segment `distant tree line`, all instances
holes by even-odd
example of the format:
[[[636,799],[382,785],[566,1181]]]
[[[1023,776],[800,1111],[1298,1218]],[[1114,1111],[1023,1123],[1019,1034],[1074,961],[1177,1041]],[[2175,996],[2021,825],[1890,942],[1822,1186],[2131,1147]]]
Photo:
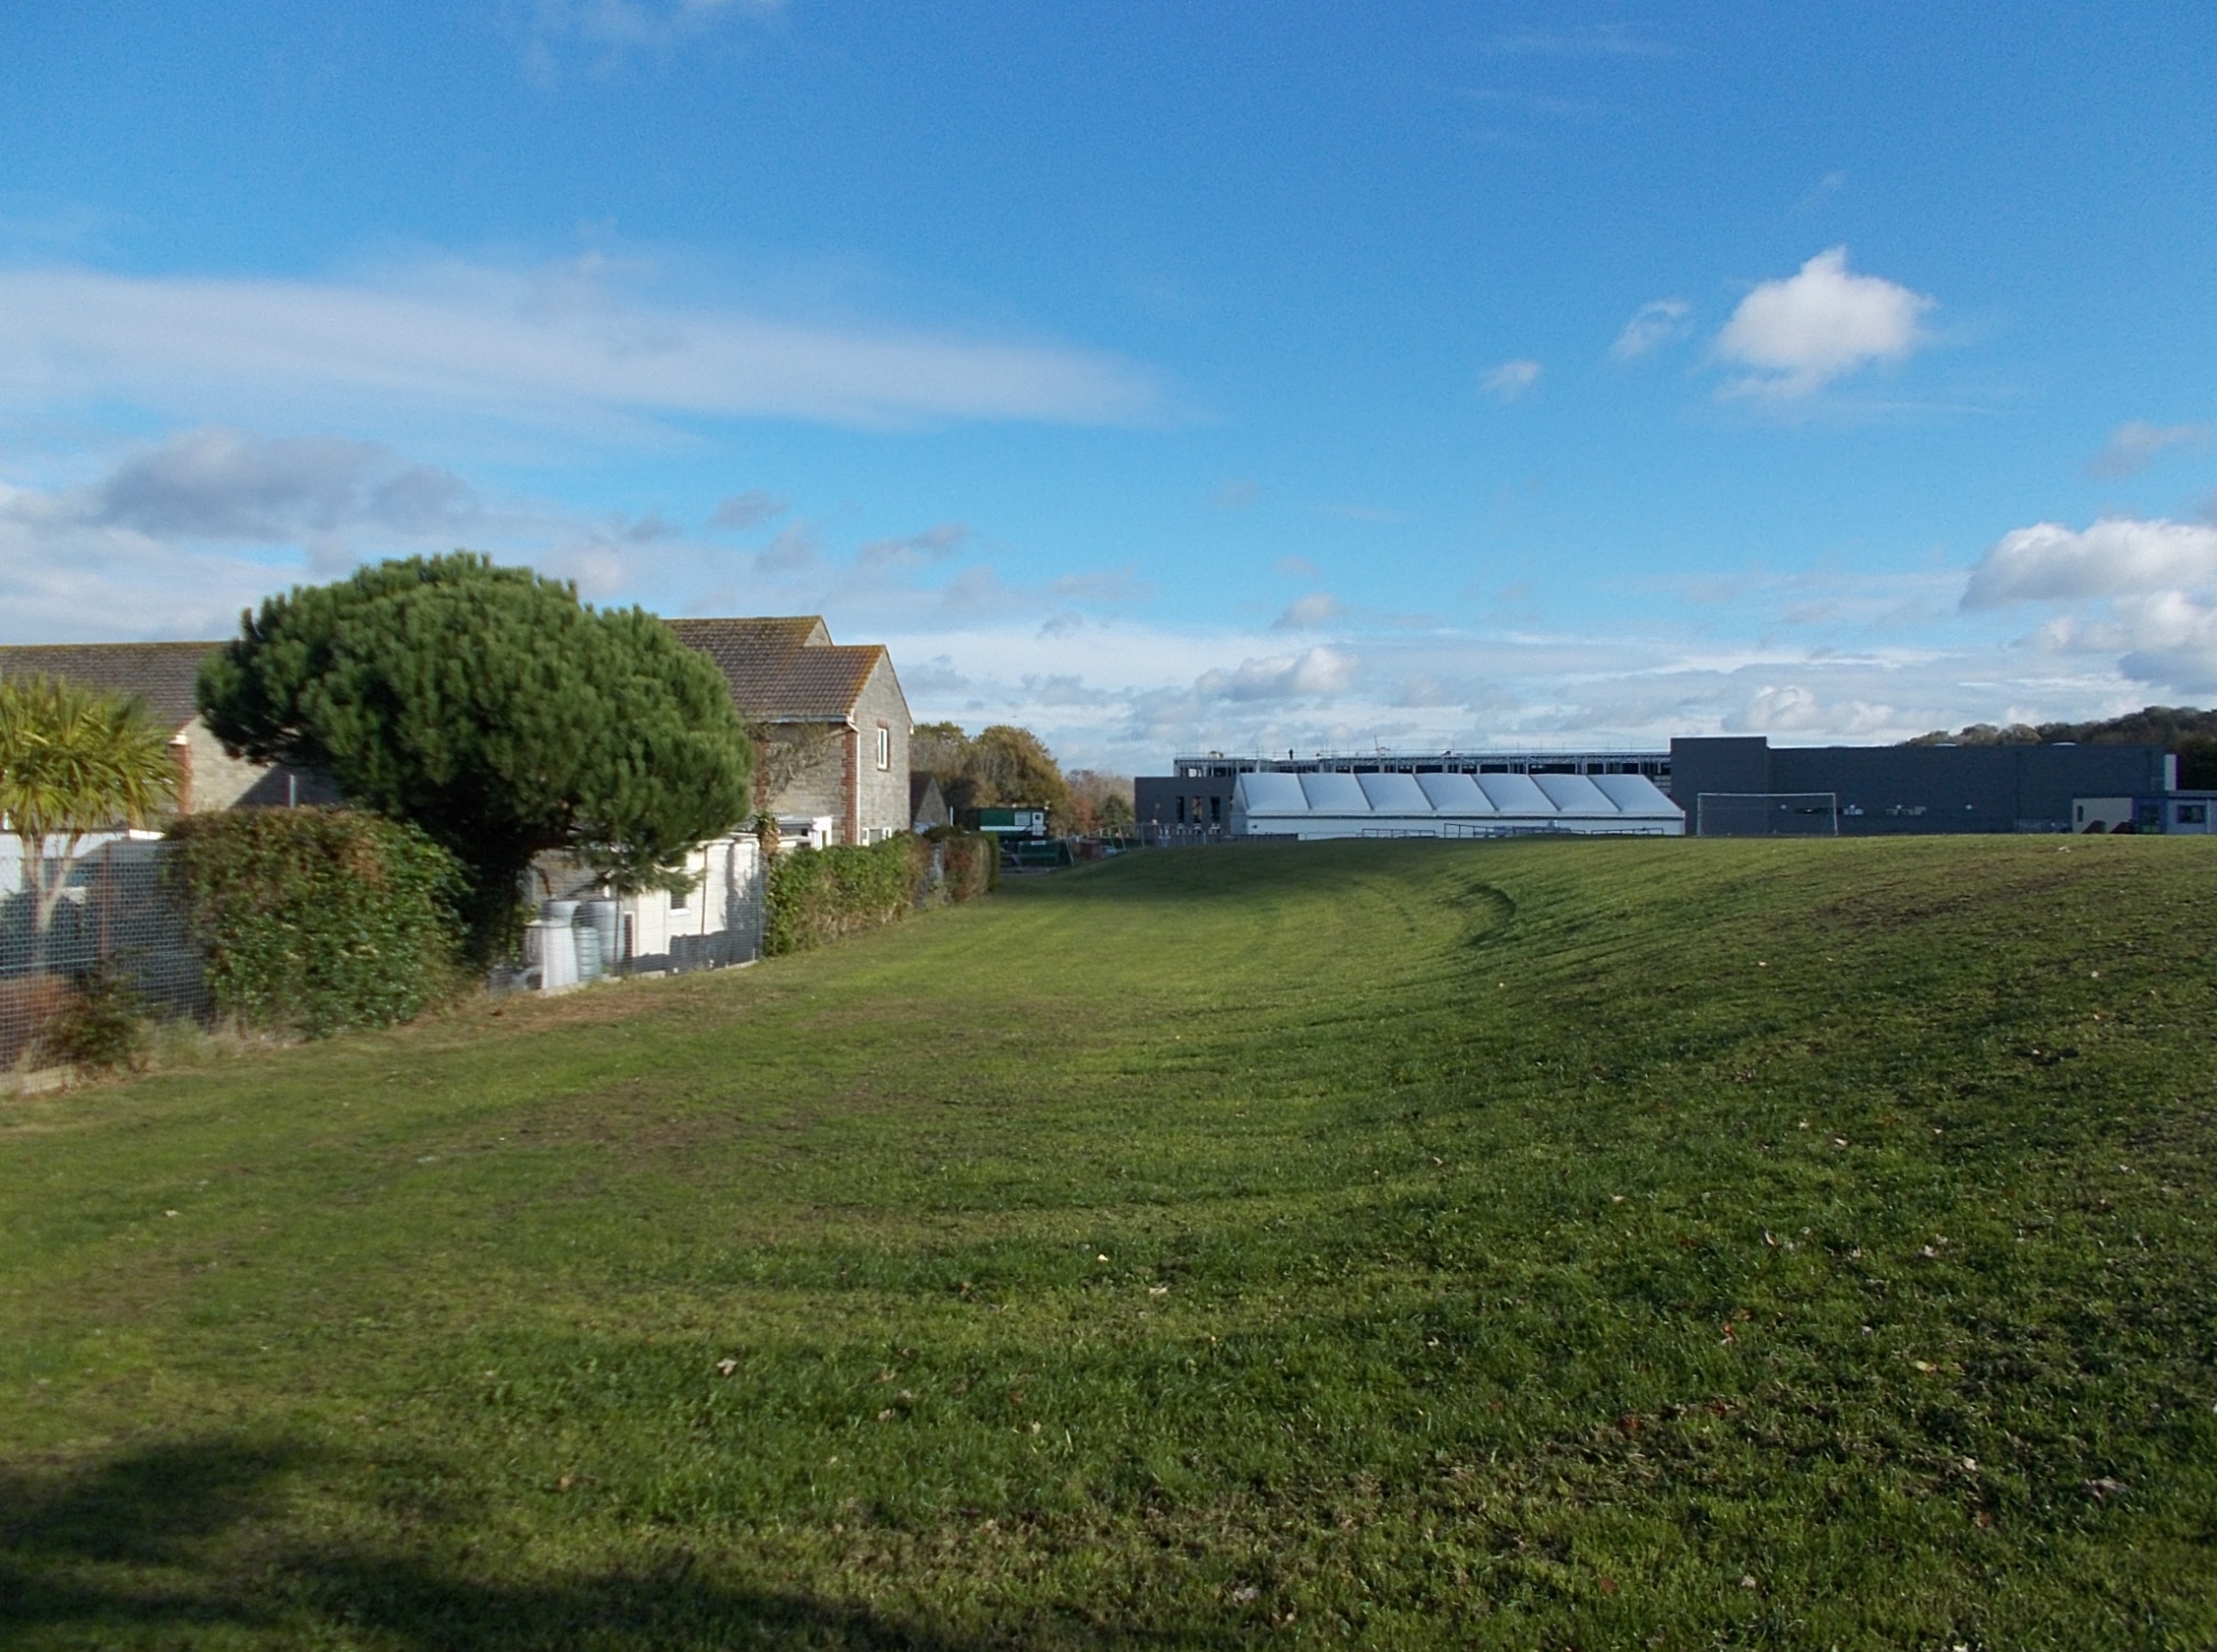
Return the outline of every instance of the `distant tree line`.
[[[1065,775],[1046,745],[1031,731],[1008,725],[989,726],[973,737],[958,724],[943,722],[917,726],[910,740],[911,772],[934,776],[950,809],[959,817],[966,810],[998,806],[1045,806],[1054,831],[1089,835],[1127,828],[1134,820],[1131,779],[1086,768]]]
[[[2217,790],[2217,712],[2185,707],[2151,706],[2114,719],[2083,723],[2013,724],[2005,727],[1987,724],[1972,725],[1952,733],[1937,730],[1904,742],[1911,745],[1990,745],[2068,742],[2087,743],[2146,743],[2162,745],[2179,756],[2179,785],[2185,790]]]

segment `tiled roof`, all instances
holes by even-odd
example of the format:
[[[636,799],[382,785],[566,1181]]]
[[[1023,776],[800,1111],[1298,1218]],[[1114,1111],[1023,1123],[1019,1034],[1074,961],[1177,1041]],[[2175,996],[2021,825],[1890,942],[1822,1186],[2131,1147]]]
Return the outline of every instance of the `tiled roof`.
[[[837,721],[849,717],[886,650],[881,645],[834,646],[820,616],[681,619],[666,621],[682,643],[710,657],[727,678],[735,708],[751,722]],[[200,662],[224,644],[218,642],[47,645],[0,647],[0,676],[44,673],[101,689],[121,689],[141,696],[157,722],[179,729],[197,715],[195,687]]]
[[[881,645],[834,646],[820,616],[667,620],[679,641],[712,659],[728,681],[734,706],[743,718],[756,722],[841,721],[852,713],[874,669],[887,654]]]
[[[75,644],[0,647],[0,676],[49,675],[99,690],[120,690],[140,696],[156,723],[173,729],[182,728],[198,715],[195,688],[200,663],[224,644],[218,642],[172,642],[162,643]]]

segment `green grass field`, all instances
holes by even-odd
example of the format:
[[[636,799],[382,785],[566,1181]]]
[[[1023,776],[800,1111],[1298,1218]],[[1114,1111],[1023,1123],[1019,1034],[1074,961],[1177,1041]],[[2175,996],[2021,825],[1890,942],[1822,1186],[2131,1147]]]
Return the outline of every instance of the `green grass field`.
[[[833,950],[717,976],[619,986],[0,1108],[0,1644],[31,1647],[1422,1646],[2098,1649],[2217,1646],[2216,845],[2188,839],[1815,842],[1360,843],[1162,853],[1042,881]]]

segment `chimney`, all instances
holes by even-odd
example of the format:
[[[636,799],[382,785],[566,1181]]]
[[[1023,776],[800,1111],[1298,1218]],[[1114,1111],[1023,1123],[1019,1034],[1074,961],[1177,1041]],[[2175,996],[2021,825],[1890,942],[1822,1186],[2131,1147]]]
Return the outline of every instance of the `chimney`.
[[[193,812],[193,755],[188,733],[181,730],[168,740],[168,752],[178,774],[176,796],[177,811],[181,814]]]

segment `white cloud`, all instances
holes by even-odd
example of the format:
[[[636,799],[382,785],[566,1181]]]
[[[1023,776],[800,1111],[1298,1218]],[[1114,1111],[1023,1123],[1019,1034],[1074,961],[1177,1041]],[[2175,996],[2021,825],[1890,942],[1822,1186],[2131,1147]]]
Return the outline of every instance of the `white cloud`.
[[[1801,684],[1763,685],[1739,710],[1724,717],[1722,727],[1728,731],[1777,733],[1817,733],[1853,737],[1885,730],[1895,719],[1894,707],[1858,700],[1827,706],[1813,690]]]
[[[1686,300],[1671,298],[1651,301],[1645,304],[1628,320],[1612,346],[1610,355],[1620,362],[1637,359],[1666,345],[1684,338],[1690,330],[1691,305]]]
[[[1809,259],[1794,277],[1762,283],[1744,296],[1716,340],[1719,356],[1754,370],[1729,387],[1735,392],[1789,398],[1807,396],[1837,378],[1876,362],[1904,359],[1925,342],[1919,320],[1937,301],[1884,279],[1851,273],[1845,246],[1832,248]]]
[[[49,489],[0,485],[0,641],[191,635],[228,629],[239,608],[303,576],[332,577],[368,555],[450,547],[465,536],[512,533],[523,521],[512,511],[492,511],[452,472],[412,462],[381,444],[323,437],[269,438],[205,426],[125,455],[103,475],[80,486]],[[657,538],[666,530],[651,516],[615,531]],[[533,518],[542,543],[556,538],[550,519]]]
[[[2205,582],[2217,575],[2217,528],[2159,519],[2103,518],[2081,532],[2051,522],[2012,531],[1991,547],[1974,568],[1961,600],[1964,609],[1979,609],[2021,601],[2065,602],[2154,591]]]
[[[1600,23],[1559,31],[1536,30],[1498,36],[1484,43],[1482,49],[1490,54],[1514,56],[1580,57],[1665,57],[1676,55],[1677,46],[1638,32],[1631,24]]]
[[[962,523],[946,523],[914,535],[885,538],[864,544],[856,553],[857,564],[865,568],[919,567],[942,561],[954,554],[972,537],[969,525]]]
[[[2217,690],[2217,603],[2195,599],[2184,593],[2171,592],[2119,604],[2120,618],[2130,645],[2119,660],[2119,669],[2133,679],[2201,694]]]
[[[2105,715],[2145,701],[2149,683],[2193,684],[2217,680],[2217,574],[2104,598],[2058,616],[2027,646],[1979,634],[1983,622],[1939,611],[1963,591],[1963,572],[1752,574],[1702,601],[1661,589],[1630,617],[1549,632],[1534,615],[1498,615],[1466,629],[1336,610],[1327,592],[1281,617],[1334,625],[1332,633],[1152,621],[1134,604],[1148,595],[1129,567],[1009,577],[980,556],[957,523],[865,540],[798,517],[761,550],[687,532],[654,511],[592,515],[504,498],[377,444],[197,430],[123,456],[74,486],[0,488],[0,641],[223,635],[259,597],[306,578],[332,579],[360,557],[467,544],[578,581],[584,596],[675,613],[825,612],[839,638],[888,643],[918,717],[1031,725],[1066,758],[1158,773],[1175,750],[1547,745],[1618,741],[1659,746],[1673,734],[1747,727],[1803,738],[1881,739],[1973,722]],[[1813,602],[1825,609],[1816,637],[1776,617]],[[1314,569],[1290,558],[1284,572],[1313,579]]]
[[[1660,748],[1672,735],[1753,728],[1802,740],[1887,740],[1965,723],[2107,715],[2143,702],[2144,690],[2110,659],[2072,657],[1957,637],[1948,646],[1849,649],[1717,644],[1660,623],[1651,630],[1611,626],[1558,634],[1497,630],[1366,631],[1359,644],[1296,654],[1254,634],[1091,618],[1080,628],[1044,628],[1038,614],[927,624],[912,600],[879,629],[833,605],[834,631],[887,641],[898,662],[926,661],[931,689],[905,681],[918,718],[1015,722],[1037,729],[1064,758],[1161,774],[1175,751],[1367,748],[1374,741],[1409,750],[1620,743]]]
[[[1152,374],[1111,355],[1062,345],[997,341],[658,302],[622,291],[608,264],[592,259],[534,273],[456,263],[420,267],[380,283],[116,276],[78,268],[0,271],[0,402],[35,406],[112,399],[177,411],[253,406],[430,409],[536,424],[673,414],[794,418],[866,427],[966,419],[1120,424],[1157,417],[1163,399]]]
[[[1521,358],[1505,361],[1482,374],[1479,381],[1479,388],[1505,404],[1516,400],[1532,388],[1542,373],[1542,364],[1534,359]]]
[[[2122,598],[2089,611],[2061,613],[2041,626],[2030,639],[2037,649],[2055,656],[2114,659],[2120,675],[2138,683],[2160,684],[2173,691],[2199,696],[2217,689],[2217,600],[2183,591],[2171,590]]]
[[[2099,478],[2122,478],[2138,474],[2166,450],[2173,447],[2205,445],[2212,437],[2212,426],[2205,424],[2184,424],[2161,426],[2135,419],[2120,426],[2086,467],[2089,476]]]
[[[774,496],[762,489],[752,489],[724,498],[717,506],[709,521],[710,528],[731,532],[742,532],[783,515],[791,508],[791,500],[783,496]]]
[[[2036,651],[2053,657],[2112,660],[2123,679],[2198,695],[2217,689],[2217,527],[2157,519],[2103,518],[2081,532],[2048,522],[2007,533],[1976,565],[1963,593],[1961,606],[1969,612],[2019,603],[2053,604],[2061,609],[2039,626],[2029,639]]]
[[[1140,581],[1135,566],[1127,564],[1115,568],[1076,573],[1058,576],[1046,585],[1045,593],[1058,602],[1079,602],[1103,604],[1122,604],[1142,600],[1154,594],[1152,588]]]
[[[122,527],[156,538],[218,539],[259,543],[296,542],[345,530],[370,528],[402,535],[460,531],[476,515],[469,486],[450,472],[406,462],[380,444],[318,437],[267,439],[208,426],[183,432],[126,460],[72,507],[88,521]]]
[[[816,564],[822,541],[821,531],[812,523],[803,521],[792,524],[782,530],[755,558],[756,568],[768,573],[791,574],[810,569]]]
[[[1242,661],[1234,670],[1211,670],[1196,680],[1195,689],[1202,698],[1241,702],[1272,701],[1328,697],[1347,688],[1351,684],[1358,662],[1351,656],[1319,644],[1297,656],[1276,656]]]
[[[733,16],[767,16],[783,10],[783,0],[539,0],[538,19],[541,28],[572,32],[591,39],[611,43],[660,45],[699,33]]]
[[[785,9],[785,0],[537,0],[525,42],[524,68],[528,77],[542,86],[551,86],[558,78],[562,50],[574,42],[592,49],[591,73],[608,75],[636,50],[665,52],[682,43],[692,42],[730,19],[748,17],[760,20],[774,17]]]
[[[1280,630],[1314,629],[1331,623],[1347,614],[1347,607],[1338,598],[1327,593],[1315,592],[1297,599],[1281,615],[1272,628]]]

